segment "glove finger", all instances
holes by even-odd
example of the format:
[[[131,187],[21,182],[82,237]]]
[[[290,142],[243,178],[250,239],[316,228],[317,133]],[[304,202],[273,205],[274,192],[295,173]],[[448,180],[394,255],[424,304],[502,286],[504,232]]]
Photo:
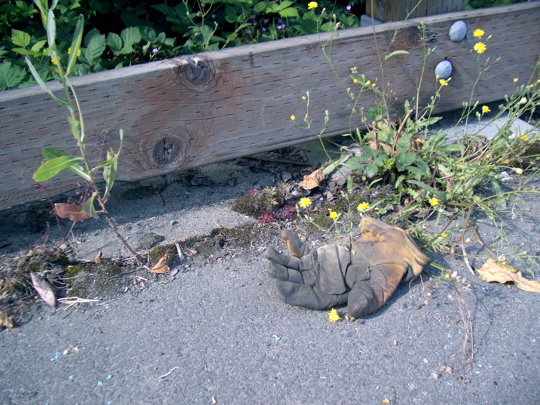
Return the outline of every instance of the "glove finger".
[[[309,253],[309,249],[307,245],[303,242],[302,242],[297,233],[287,229],[283,229],[281,233],[281,237],[290,253],[299,258],[304,256]]]
[[[293,283],[303,284],[304,282],[302,275],[299,271],[292,269],[271,261],[268,261],[267,274],[271,277],[277,280],[295,282]]]
[[[282,301],[288,304],[318,310],[329,309],[333,307],[341,305],[347,302],[347,294],[338,295],[326,294],[317,286],[310,286],[303,284],[297,284],[292,282],[276,280],[274,282],[277,295]]]
[[[273,247],[269,247],[266,251],[265,255],[267,259],[274,263],[280,264],[280,265],[297,270],[301,269],[300,268],[300,263],[299,259],[292,257],[286,256],[276,251]]]

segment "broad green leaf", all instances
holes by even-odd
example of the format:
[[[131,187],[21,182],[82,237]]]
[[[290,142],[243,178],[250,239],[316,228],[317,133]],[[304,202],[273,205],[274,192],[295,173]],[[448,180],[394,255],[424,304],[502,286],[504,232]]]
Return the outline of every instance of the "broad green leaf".
[[[5,90],[16,87],[21,83],[25,76],[25,70],[18,66],[13,66],[11,62],[5,61],[0,65],[0,90]]]
[[[60,172],[69,168],[73,165],[78,163],[82,161],[82,158],[73,156],[61,156],[46,161],[35,171],[33,177],[34,181],[38,182],[42,182],[50,179],[56,176]]]
[[[396,160],[396,167],[399,172],[403,171],[409,166],[416,160],[417,154],[414,152],[408,152],[400,154],[399,154]]]
[[[11,42],[12,40],[13,44],[19,47],[25,48],[29,46],[31,41],[31,36],[25,32],[20,30],[12,29]]]
[[[93,193],[86,201],[83,208],[83,211],[89,215],[96,219],[100,219],[95,209],[94,204],[94,200],[97,194]]]
[[[115,53],[122,49],[122,38],[119,37],[121,36],[113,32],[109,32],[107,36],[107,44],[111,50]]]
[[[140,31],[138,27],[129,27],[121,31],[121,37],[124,43],[124,47],[131,46],[136,44],[140,42],[142,38]]]
[[[95,65],[99,60],[99,59],[105,50],[106,44],[105,35],[96,35],[90,40],[86,49],[84,49],[83,53],[86,59],[90,65]]]
[[[31,55],[32,55],[32,52],[30,50],[23,48],[13,48],[12,51],[19,54],[24,56]]]
[[[256,13],[259,13],[263,11],[267,8],[268,4],[268,2],[266,1],[262,1],[258,3],[253,7],[253,11]]]
[[[295,17],[299,17],[299,14],[296,8],[291,7],[281,10],[279,13],[280,16],[284,18]]]
[[[70,50],[68,65],[66,69],[66,75],[69,76],[73,70],[76,62],[79,55],[78,55],[82,41],[83,36],[84,22],[84,15],[79,15],[76,27],[71,45]]]
[[[39,41],[31,47],[31,51],[35,53],[36,53],[40,52],[43,48],[47,41],[45,40],[41,40],[43,41]]]

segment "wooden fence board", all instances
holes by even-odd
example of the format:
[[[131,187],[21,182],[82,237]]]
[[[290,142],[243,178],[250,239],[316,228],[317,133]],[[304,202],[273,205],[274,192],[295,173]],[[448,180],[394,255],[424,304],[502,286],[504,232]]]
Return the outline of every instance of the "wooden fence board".
[[[420,100],[429,100],[437,85],[433,71],[438,62],[447,58],[454,64],[451,84],[443,89],[438,112],[460,108],[468,99],[478,71],[477,63],[471,50],[475,42],[471,32],[478,27],[493,35],[484,56],[503,58],[481,77],[474,99],[484,103],[499,100],[514,90],[513,77],[519,77],[521,84],[529,79],[540,53],[540,2],[532,2],[511,6],[425,17],[405,22],[389,23],[376,26],[378,48],[385,51],[397,29],[401,28],[389,50],[407,50],[410,54],[397,56],[386,62],[383,79],[372,28],[368,27],[340,31],[328,49],[335,70],[344,82],[339,82],[320,48],[330,34],[307,36],[204,53],[99,73],[73,79],[85,115],[92,160],[97,161],[109,147],[118,148],[118,130],[123,128],[125,136],[118,176],[120,180],[142,179],[259,152],[292,145],[315,139],[314,135],[297,127],[289,118],[294,113],[301,123],[306,109],[300,97],[310,90],[311,98],[310,114],[315,131],[322,127],[325,109],[329,111],[330,119],[325,137],[349,131],[349,103],[345,87],[353,86],[348,75],[355,65],[359,72],[380,83],[385,80],[396,96],[395,109],[401,113],[404,99],[413,99],[421,71],[424,48],[417,25],[423,21],[427,28],[427,46],[436,50],[428,57]],[[66,121],[67,112],[34,85],[29,88],[0,92],[0,210],[42,198],[44,193],[36,190],[31,175],[41,162],[41,148],[48,145],[75,154],[75,144]],[[51,196],[74,188],[74,175],[66,174],[45,183]],[[448,38],[448,30],[452,23],[461,18],[469,24],[469,35],[463,42],[453,43]],[[374,101],[367,96],[361,104],[369,107]]]

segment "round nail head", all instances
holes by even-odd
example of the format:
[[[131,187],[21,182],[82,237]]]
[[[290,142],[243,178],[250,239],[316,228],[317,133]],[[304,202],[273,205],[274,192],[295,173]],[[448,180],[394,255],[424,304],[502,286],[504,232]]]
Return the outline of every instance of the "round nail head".
[[[450,27],[449,32],[449,37],[451,41],[456,42],[460,42],[466,37],[468,29],[468,27],[466,22],[462,20],[458,20]]]
[[[451,77],[453,69],[451,62],[447,60],[443,60],[436,66],[435,70],[435,74],[439,79],[443,79],[446,80]]]

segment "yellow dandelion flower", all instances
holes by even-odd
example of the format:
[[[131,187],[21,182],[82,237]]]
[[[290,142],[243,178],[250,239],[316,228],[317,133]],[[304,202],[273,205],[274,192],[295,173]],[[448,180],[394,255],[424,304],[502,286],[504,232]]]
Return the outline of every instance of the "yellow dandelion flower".
[[[308,3],[308,10],[310,10],[318,8],[318,3],[314,1]]]
[[[481,42],[477,42],[479,43],[475,44],[473,49],[479,54],[481,54],[485,52],[487,48],[485,44]]]
[[[491,112],[490,108],[489,107],[484,105],[483,107],[482,105],[482,112],[483,114]]]
[[[521,138],[520,139],[526,142],[529,141],[529,137],[527,135],[523,135],[519,137]]]
[[[479,38],[480,38],[486,33],[481,29],[477,29],[473,32],[473,36]]]
[[[433,197],[428,200],[428,201],[430,205],[434,207],[438,205],[439,203],[438,199],[434,197]]]
[[[448,85],[448,81],[444,79],[440,79],[439,82],[441,85],[442,86],[446,86]]]
[[[357,210],[360,212],[363,212],[370,208],[370,204],[367,202],[362,202],[357,206]]]
[[[307,197],[302,197],[299,202],[299,206],[302,208],[307,208],[312,205],[312,203],[311,199]]]
[[[522,104],[526,104],[528,101],[529,100],[525,97],[523,97],[520,101],[519,103]]]
[[[519,80],[519,78],[514,78],[513,81],[515,83],[517,83]]]
[[[296,119],[295,115],[291,115],[290,118],[292,121],[296,121]]]
[[[339,314],[336,309],[332,309],[328,315],[330,322],[338,322],[342,320],[342,319],[339,315]]]
[[[338,218],[339,214],[338,213],[334,211],[330,211],[329,216],[331,219],[335,219]]]

